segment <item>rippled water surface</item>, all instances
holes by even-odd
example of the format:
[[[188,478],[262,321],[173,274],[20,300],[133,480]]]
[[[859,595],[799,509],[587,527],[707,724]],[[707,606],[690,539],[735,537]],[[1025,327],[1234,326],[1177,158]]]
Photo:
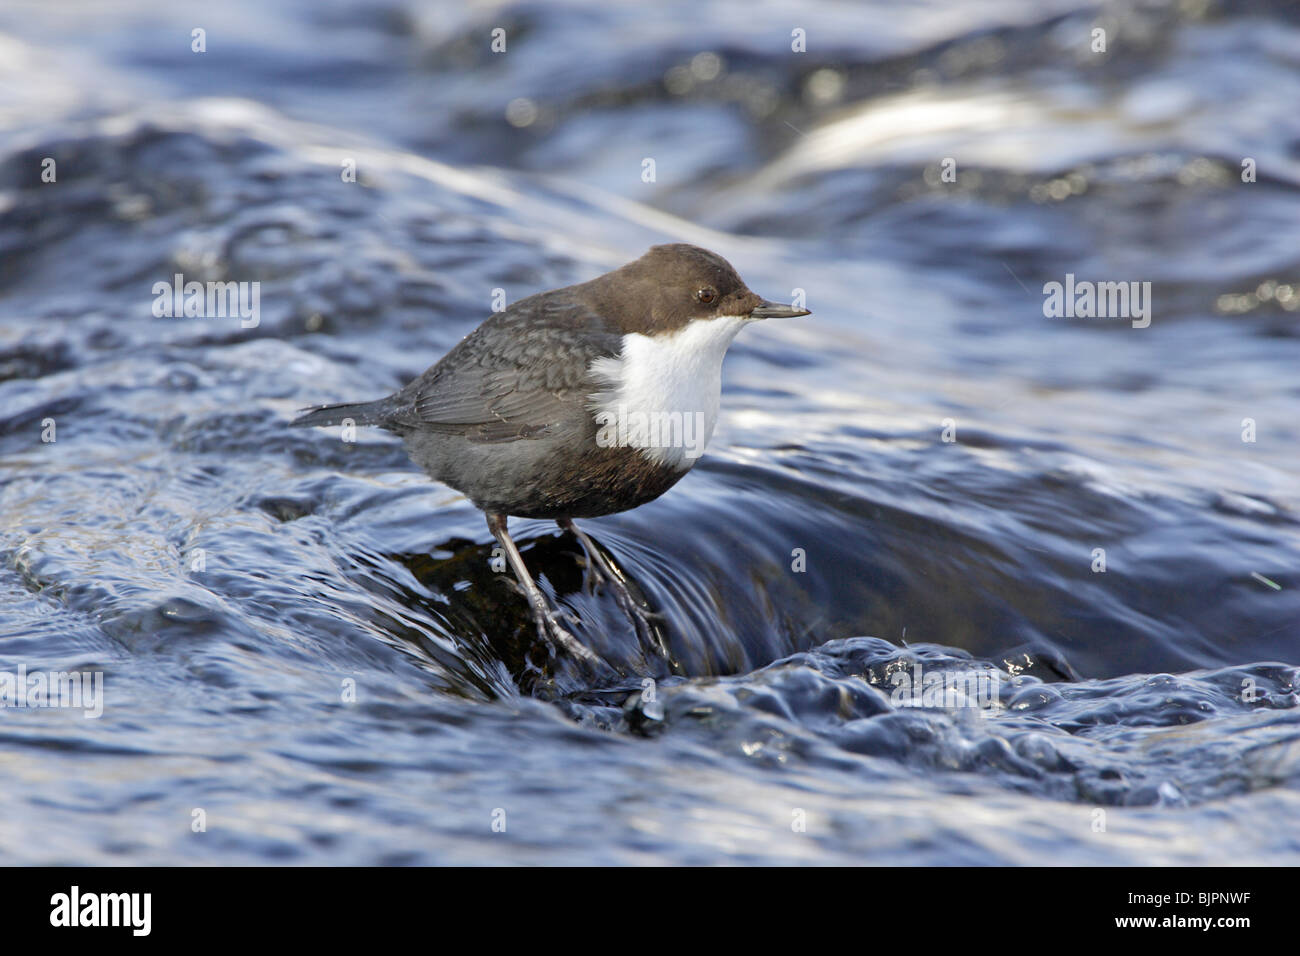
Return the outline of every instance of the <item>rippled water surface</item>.
[[[0,851],[9,863],[1294,863],[1300,861],[1300,491],[1300,16],[1294,3],[975,3],[447,4],[236,0],[222,5],[127,2],[10,3],[0,9],[0,672],[103,672],[103,716],[53,708],[0,709]],[[658,614],[660,648],[642,647],[609,592],[591,588],[577,542],[545,521],[513,521],[525,557],[582,639],[622,675],[599,679],[539,646],[522,599],[493,567],[490,534],[470,502],[425,478],[386,432],[287,429],[300,406],[383,396],[419,373],[489,314],[496,288],[510,300],[607,271],[662,241],[693,241],[727,256],[756,291],[782,301],[804,289],[811,318],[747,328],[727,357],[721,422],[703,462],[658,502],[584,524]],[[1151,282],[1151,323],[1044,316],[1044,283],[1079,280]],[[155,281],[259,282],[261,320],[153,317]],[[936,698],[902,693],[926,674],[960,687]]]

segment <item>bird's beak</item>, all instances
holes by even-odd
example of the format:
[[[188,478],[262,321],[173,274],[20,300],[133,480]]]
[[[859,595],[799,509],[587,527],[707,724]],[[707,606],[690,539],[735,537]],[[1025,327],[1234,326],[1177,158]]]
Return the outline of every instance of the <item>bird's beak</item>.
[[[810,314],[810,310],[796,308],[767,300],[761,300],[759,304],[752,310],[749,316],[750,319],[787,318],[804,316]]]

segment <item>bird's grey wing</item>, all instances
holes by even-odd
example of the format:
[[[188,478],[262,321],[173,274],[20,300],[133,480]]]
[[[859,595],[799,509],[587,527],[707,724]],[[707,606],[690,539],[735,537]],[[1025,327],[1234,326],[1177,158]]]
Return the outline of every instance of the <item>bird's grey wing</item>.
[[[575,401],[584,403],[594,387],[587,372],[590,360],[598,355],[616,355],[621,347],[621,336],[607,329],[603,319],[588,309],[568,303],[547,303],[544,297],[534,297],[489,320],[452,350],[445,358],[401,392],[394,418],[400,425],[460,435],[473,442],[492,443],[537,438],[574,416]]]

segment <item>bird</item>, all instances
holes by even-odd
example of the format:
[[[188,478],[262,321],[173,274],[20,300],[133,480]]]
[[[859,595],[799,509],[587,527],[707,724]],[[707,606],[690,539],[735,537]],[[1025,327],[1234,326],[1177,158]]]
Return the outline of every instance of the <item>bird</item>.
[[[374,425],[401,436],[411,459],[433,479],[462,493],[482,512],[528,602],[539,637],[589,664],[596,656],[570,633],[531,575],[507,529],[509,517],[553,520],[577,538],[586,556],[589,573],[613,589],[619,604],[644,637],[650,615],[633,599],[621,574],[574,521],[622,512],[659,498],[690,471],[711,438],[720,411],[722,359],[739,330],[756,320],[809,316],[810,310],[765,299],[752,291],[723,257],[693,244],[656,244],[637,260],[585,282],[528,296],[486,319],[429,369],[395,393],[375,401],[326,405],[303,409],[294,426]]]

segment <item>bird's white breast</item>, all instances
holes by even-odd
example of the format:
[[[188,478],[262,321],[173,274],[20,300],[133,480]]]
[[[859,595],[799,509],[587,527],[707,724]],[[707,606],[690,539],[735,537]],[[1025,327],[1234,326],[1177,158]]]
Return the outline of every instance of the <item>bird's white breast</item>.
[[[591,366],[592,377],[602,387],[591,396],[591,408],[600,427],[597,438],[599,444],[616,444],[638,448],[651,462],[687,470],[703,452],[716,424],[720,405],[721,367],[726,350],[747,318],[742,316],[718,316],[711,319],[691,321],[681,329],[661,335],[625,334],[620,356],[597,359]]]

